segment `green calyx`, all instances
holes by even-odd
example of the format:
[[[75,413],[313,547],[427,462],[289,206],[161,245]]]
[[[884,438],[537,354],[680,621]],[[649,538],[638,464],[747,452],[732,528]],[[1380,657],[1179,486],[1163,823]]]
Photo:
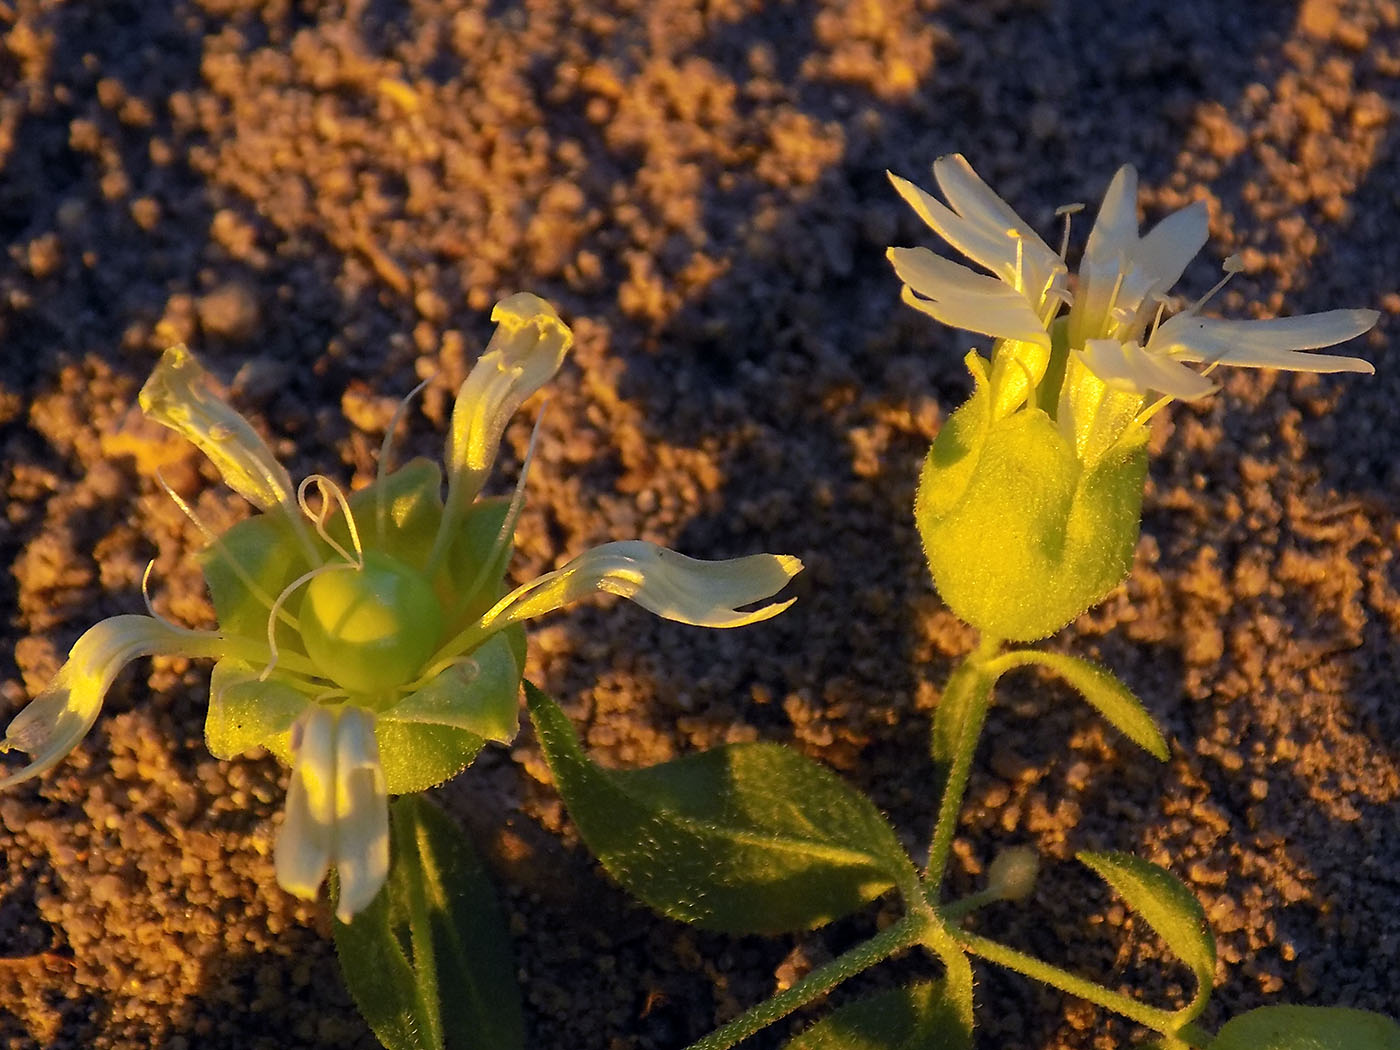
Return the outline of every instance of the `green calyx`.
[[[248,640],[252,649],[266,648],[270,626],[278,657],[271,666],[230,657],[218,666],[205,733],[212,753],[226,758],[261,745],[289,760],[287,731],[307,704],[348,700],[376,713],[375,733],[390,794],[419,791],[449,778],[470,763],[487,740],[509,741],[518,726],[518,689],[524,665],[524,633],[514,627],[447,661],[436,656],[448,640],[478,619],[501,595],[510,551],[508,500],[482,498],[465,509],[448,531],[440,564],[431,569],[431,552],[444,523],[440,470],[428,460],[415,460],[347,498],[354,536],[339,510],[324,522],[324,539],[314,540],[312,562],[292,511],[274,507],[227,530],[203,555],[203,567],[223,637]]]
[[[915,505],[915,515],[934,582],[942,598],[959,617],[988,635],[1015,641],[1033,641],[1048,636],[1103,599],[1127,575],[1139,529],[1145,466],[1145,430],[1129,425],[1092,463],[1086,463],[1064,432],[1067,428],[1031,398],[1017,410],[1004,415],[980,357],[971,353],[967,362],[977,384],[973,396],[948,420],[926,457]]]

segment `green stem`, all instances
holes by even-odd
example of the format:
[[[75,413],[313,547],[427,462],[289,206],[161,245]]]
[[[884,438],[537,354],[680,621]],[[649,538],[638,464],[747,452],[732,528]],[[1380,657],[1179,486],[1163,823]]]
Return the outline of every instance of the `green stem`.
[[[935,762],[948,765],[944,790],[930,848],[925,885],[929,900],[936,903],[949,856],[971,769],[974,752],[983,727],[997,675],[985,669],[1002,646],[999,640],[985,637],[979,645],[951,675],[934,717],[931,748]]]
[[[827,992],[841,982],[865,970],[882,960],[918,942],[923,934],[925,921],[921,916],[908,915],[868,940],[811,972],[787,989],[760,1003],[690,1046],[686,1050],[726,1050]]]
[[[991,903],[995,903],[1004,899],[999,891],[988,889],[940,906],[937,911],[945,924],[952,925],[967,915]]]
[[[1114,1011],[1160,1033],[1171,1035],[1183,1029],[1180,1018],[1173,1012],[1151,1007],[995,941],[958,929],[952,929],[952,936],[965,949],[992,962]],[[1205,1035],[1197,1030],[1196,1035]]]

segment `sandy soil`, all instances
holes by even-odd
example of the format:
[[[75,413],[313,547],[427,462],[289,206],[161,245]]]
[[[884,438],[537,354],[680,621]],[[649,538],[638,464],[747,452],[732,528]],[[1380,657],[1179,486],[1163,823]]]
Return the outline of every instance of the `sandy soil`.
[[[776,739],[826,762],[873,795],[912,847],[926,839],[932,805],[923,730],[951,663],[972,640],[933,597],[908,511],[923,449],[969,386],[958,359],[969,341],[900,306],[883,247],[931,241],[886,185],[886,167],[923,181],[935,156],[957,149],[1052,238],[1057,204],[1096,200],[1118,163],[1139,165],[1149,219],[1198,197],[1210,203],[1213,241],[1184,288],[1204,292],[1224,254],[1242,251],[1247,268],[1218,304],[1236,317],[1358,305],[1383,309],[1381,326],[1355,350],[1377,361],[1374,379],[1232,374],[1218,397],[1159,418],[1143,536],[1132,581],[1052,645],[1104,660],[1136,688],[1174,741],[1172,763],[1155,767],[1062,690],[1026,677],[1007,681],[972,785],[954,887],[966,891],[1000,845],[1032,842],[1047,860],[1034,900],[987,910],[980,927],[1073,968],[1171,999],[1187,977],[1071,857],[1076,848],[1128,848],[1172,866],[1204,900],[1223,953],[1211,1022],[1276,998],[1397,1010],[1400,961],[1400,769],[1397,370],[1387,350],[1398,325],[1400,8],[1393,1],[737,0],[635,2],[330,0],[0,1],[0,402],[3,472],[0,685],[9,712],[43,684],[77,635],[99,617],[140,610],[139,573],[153,556],[161,611],[193,625],[212,621],[193,556],[203,542],[152,480],[158,467],[211,523],[247,513],[193,450],[140,424],[129,409],[161,347],[188,339],[299,476],[314,468],[365,481],[394,403],[423,376],[435,375],[405,451],[436,452],[452,390],[488,336],[489,304],[520,288],[552,298],[580,336],[546,413],[514,570],[523,580],[602,540],[643,536],[709,558],[772,549],[806,559],[796,607],[773,623],[723,634],[662,623],[621,602],[559,615],[533,631],[530,677],[562,698],[600,760],[644,764],[729,739]],[[375,1045],[342,992],[320,912],[279,892],[269,862],[286,777],[270,757],[214,762],[201,745],[207,666],[159,659],[123,676],[84,747],[54,773],[0,798],[0,1043],[17,1048],[343,1048]],[[438,792],[490,855],[510,910],[532,1048],[678,1048],[871,930],[875,914],[802,937],[767,940],[704,935],[653,917],[610,884],[576,839],[529,733]],[[979,967],[981,1047],[1073,1048],[1127,1045],[1131,1028],[990,967]],[[933,967],[912,959],[889,964],[838,993],[844,997]],[[535,410],[512,426],[497,486],[513,482]],[[752,1041],[776,1048],[802,1017]]]

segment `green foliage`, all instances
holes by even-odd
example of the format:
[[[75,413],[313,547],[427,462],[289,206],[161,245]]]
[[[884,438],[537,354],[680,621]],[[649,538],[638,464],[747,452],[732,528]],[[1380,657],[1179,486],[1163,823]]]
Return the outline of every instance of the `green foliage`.
[[[787,1044],[786,1050],[970,1050],[972,1044],[971,1031],[963,1026],[958,1006],[941,982],[920,982],[906,987],[894,989],[840,1007]]]
[[[1209,1050],[1400,1050],[1400,1025],[1385,1016],[1357,1009],[1283,1005],[1259,1008],[1230,1020],[1209,1045]]]
[[[722,747],[642,770],[608,771],[591,762],[583,753],[565,714],[550,698],[526,682],[527,702],[556,783],[582,836],[612,875],[633,894],[668,916],[714,929],[750,933],[773,933],[815,927],[852,912],[897,883],[913,881],[912,867],[887,823],[871,803],[820,766],[789,749],[767,744],[744,744]]]
[[[1136,432],[1088,467],[1048,414],[1033,406],[995,419],[982,359],[969,354],[968,363],[978,384],[973,395],[945,424],[926,457],[916,500],[915,515],[932,575],[941,597],[958,616],[987,635],[1017,641],[1033,641],[1050,635],[1103,598],[1123,579],[1129,568],[1139,529],[1146,460],[1141,436]]]
[[[993,664],[998,670],[1005,671],[1017,666],[1036,665],[1056,675],[1077,691],[1113,725],[1132,741],[1159,760],[1166,761],[1169,756],[1167,744],[1155,723],[1138,698],[1110,671],[1087,661],[1066,655],[1035,650],[1017,650],[1003,655]]]
[[[1161,867],[1125,853],[1100,853],[1080,852],[1077,858],[1092,869],[1123,897],[1126,903],[1149,923],[1175,955],[1193,971],[1198,987],[1191,1004],[1178,1015],[1184,1023],[1198,1016],[1207,1003],[1213,985],[1216,956],[1215,943],[1201,905],[1181,881]]]
[[[467,839],[436,807],[418,797],[405,797],[392,804],[393,865],[387,883],[373,903],[347,924],[335,921],[335,941],[344,979],[359,1009],[387,1050],[511,1050],[524,1046],[521,1006],[504,920],[488,875]]]

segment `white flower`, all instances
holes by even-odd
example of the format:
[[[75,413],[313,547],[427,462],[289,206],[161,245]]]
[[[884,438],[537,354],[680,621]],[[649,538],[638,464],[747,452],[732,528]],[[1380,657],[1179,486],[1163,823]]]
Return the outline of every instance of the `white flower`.
[[[890,176],[902,196],[947,243],[995,275],[991,278],[921,249],[891,248],[888,253],[903,284],[904,300],[949,325],[999,338],[992,376],[998,416],[1019,408],[1048,374],[1060,388],[1038,398],[1082,452],[1101,453],[1135,420],[1149,393],[1177,399],[1198,399],[1216,388],[1204,375],[1219,364],[1316,372],[1374,372],[1372,365],[1359,358],[1299,352],[1335,345],[1368,331],[1380,316],[1374,310],[1340,310],[1283,319],[1228,321],[1197,316],[1209,295],[1164,323],[1158,323],[1166,294],[1208,238],[1206,207],[1199,201],[1170,215],[1140,237],[1136,215],[1137,178],[1133,167],[1122,166],[1111,181],[1086,244],[1073,297],[1063,287],[1064,264],[971,169],[960,155],[937,160],[933,173],[952,210],[901,178]],[[1027,344],[1056,349],[1058,369],[1025,352]],[[1067,316],[1059,316],[1061,303],[1071,303]]]
[[[291,893],[314,898],[333,865],[341,882],[337,914],[347,922],[376,896],[388,873],[388,795],[420,791],[462,770],[486,740],[509,742],[517,731],[524,642],[516,625],[596,592],[618,594],[665,618],[702,626],[734,627],[775,616],[792,600],[740,609],[775,595],[802,567],[797,558],[764,554],[713,562],[699,561],[639,540],[605,544],[506,594],[503,581],[523,495],[524,469],[513,499],[477,500],[511,414],[557,371],[573,337],[548,302],[523,293],[496,304],[497,333],[459,390],[446,445],[447,497],[441,497],[441,471],[423,459],[390,474],[386,446],[378,480],[350,497],[320,474],[296,487],[248,422],[208,389],[200,364],[182,346],[167,350],[140,394],[146,414],[186,436],[208,455],[229,485],[264,512],[215,538],[203,566],[221,625],[218,633],[186,630],[152,616],[117,616],[84,633],[50,686],[12,720],[0,749],[28,752],[30,763],[0,779],[2,789],[49,770],[78,745],[96,719],[106,692],[122,666],[139,656],[163,653],[216,659],[205,736],[212,754],[227,759],[256,746],[269,747],[292,764],[286,819],[275,855],[278,882]],[[321,496],[315,507],[306,498],[313,485]]]

